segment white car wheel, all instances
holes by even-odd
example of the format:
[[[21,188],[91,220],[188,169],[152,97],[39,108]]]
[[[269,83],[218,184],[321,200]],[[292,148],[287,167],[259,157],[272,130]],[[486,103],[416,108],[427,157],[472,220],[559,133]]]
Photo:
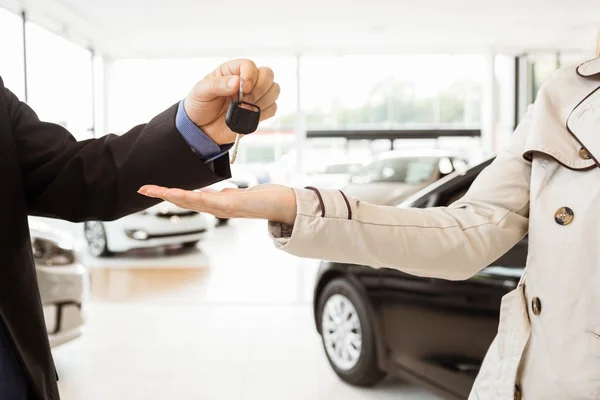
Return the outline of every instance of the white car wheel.
[[[345,296],[341,294],[335,294],[326,301],[323,311],[322,320],[323,333],[322,333],[326,351],[331,361],[342,371],[348,371],[355,367],[360,358],[362,346],[362,337],[360,321],[355,308],[351,301]]]
[[[377,346],[376,337],[368,306],[368,299],[358,285],[345,277],[336,277],[327,283],[319,294],[316,310],[317,314],[316,319],[320,324],[320,331],[324,348],[330,364],[337,375],[344,381],[353,385],[365,387],[371,386],[382,380],[385,376],[385,372],[380,369],[377,360]]]
[[[84,223],[84,231],[85,237],[87,244],[88,250],[90,254],[96,257],[106,256],[110,254],[107,244],[106,232],[103,223],[98,221],[89,221]]]

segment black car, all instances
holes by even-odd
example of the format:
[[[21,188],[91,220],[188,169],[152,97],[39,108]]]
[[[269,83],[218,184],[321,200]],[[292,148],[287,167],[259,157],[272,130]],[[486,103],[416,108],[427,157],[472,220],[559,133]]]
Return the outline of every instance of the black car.
[[[467,398],[486,352],[497,331],[501,297],[516,287],[524,269],[527,251],[527,237],[505,255],[467,281],[450,281],[412,276],[392,269],[376,269],[366,266],[322,262],[315,288],[314,305],[315,321],[331,366],[342,380],[354,385],[363,386],[373,385],[389,375],[423,386],[444,398],[462,400]],[[479,173],[492,162],[491,158],[462,172],[451,174],[404,201],[399,207],[428,207],[447,206],[463,196]]]

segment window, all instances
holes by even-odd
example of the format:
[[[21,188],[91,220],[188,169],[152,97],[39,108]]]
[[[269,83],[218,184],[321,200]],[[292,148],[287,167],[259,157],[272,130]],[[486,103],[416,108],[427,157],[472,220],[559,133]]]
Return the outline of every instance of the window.
[[[560,68],[581,63],[590,58],[583,54],[573,53],[543,53],[539,54],[532,54],[527,57],[530,66],[532,85],[531,102],[535,101],[538,92],[544,83],[550,79],[555,71]]]
[[[485,58],[481,56],[357,56],[335,57],[302,57],[300,69],[301,103],[309,129],[399,129],[410,126],[433,127],[478,127],[480,123],[480,110],[481,90],[485,68]],[[335,73],[323,73],[323,71],[335,71]]]
[[[273,146],[264,145],[262,146],[253,146],[248,148],[246,152],[245,162],[250,163],[270,163],[275,161],[275,151]]]
[[[361,164],[351,163],[349,164],[337,164],[326,166],[326,167],[323,173],[326,174],[350,174],[352,175],[358,173],[362,168]]]
[[[18,16],[0,7],[0,37],[2,41],[0,56],[0,73],[5,85],[9,89],[23,101],[25,97],[24,80],[23,50],[22,35],[22,19]]]
[[[470,187],[470,184],[455,188],[447,193],[443,194],[445,195],[445,206],[448,206],[463,198],[464,196],[468,191]]]
[[[29,94],[28,102],[42,120],[56,123],[65,126],[79,140],[86,139],[92,137],[93,109],[91,52],[32,23],[27,23],[28,90]]]
[[[154,60],[140,59],[118,60],[106,66],[110,72],[110,84],[108,96],[108,129],[112,132],[122,133],[139,124],[147,122],[155,116],[169,107],[183,99],[194,85],[221,64],[228,58],[198,58],[196,59],[176,59]]]
[[[203,78],[228,59],[223,57],[210,58],[149,60],[143,59],[118,60],[111,64],[111,83],[109,97],[109,126],[112,131],[123,132],[136,125],[147,121],[173,104],[184,98],[195,83]],[[295,115],[297,108],[297,96],[296,57],[290,57],[249,57],[259,66],[269,66],[275,71],[275,79],[283,88],[278,101],[278,110],[276,116],[268,121],[262,122],[258,131],[282,130],[291,133],[295,123]]]
[[[427,182],[433,179],[438,167],[439,159],[434,157],[404,157],[402,158],[390,158],[377,160],[368,165],[359,173],[353,178],[353,182],[358,183],[387,182],[400,182],[410,184],[419,184]]]
[[[552,75],[560,66],[560,60],[557,54],[543,54],[539,55],[529,56],[532,70],[532,99],[535,101],[537,94],[544,83],[549,80]]]
[[[297,61],[296,57],[254,57],[250,56],[242,58],[248,58],[254,61],[258,67],[265,66],[272,68],[275,74],[275,80],[282,88],[279,98],[277,102],[278,106],[277,112],[275,117],[267,121],[262,122],[259,129],[268,131],[275,130],[293,131],[296,121],[296,113],[298,108],[297,93]]]

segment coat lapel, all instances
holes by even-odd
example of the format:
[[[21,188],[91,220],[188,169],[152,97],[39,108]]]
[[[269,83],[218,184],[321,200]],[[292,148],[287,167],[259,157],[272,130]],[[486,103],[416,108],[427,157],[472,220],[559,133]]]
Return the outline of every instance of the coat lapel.
[[[600,167],[600,58],[581,64],[577,69],[577,74],[589,82],[590,89],[586,95],[571,112],[567,119],[566,125],[567,129],[573,136],[591,156],[597,166]]]
[[[588,78],[589,77],[600,76],[600,57],[595,59],[591,60],[582,64],[577,67],[577,72],[580,76]]]

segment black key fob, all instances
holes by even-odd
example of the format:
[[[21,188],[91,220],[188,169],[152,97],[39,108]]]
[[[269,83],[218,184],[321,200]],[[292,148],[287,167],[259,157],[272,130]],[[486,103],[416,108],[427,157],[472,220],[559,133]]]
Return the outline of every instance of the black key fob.
[[[236,100],[231,102],[226,115],[226,125],[234,132],[246,135],[254,132],[257,130],[260,120],[260,108],[253,104]]]

